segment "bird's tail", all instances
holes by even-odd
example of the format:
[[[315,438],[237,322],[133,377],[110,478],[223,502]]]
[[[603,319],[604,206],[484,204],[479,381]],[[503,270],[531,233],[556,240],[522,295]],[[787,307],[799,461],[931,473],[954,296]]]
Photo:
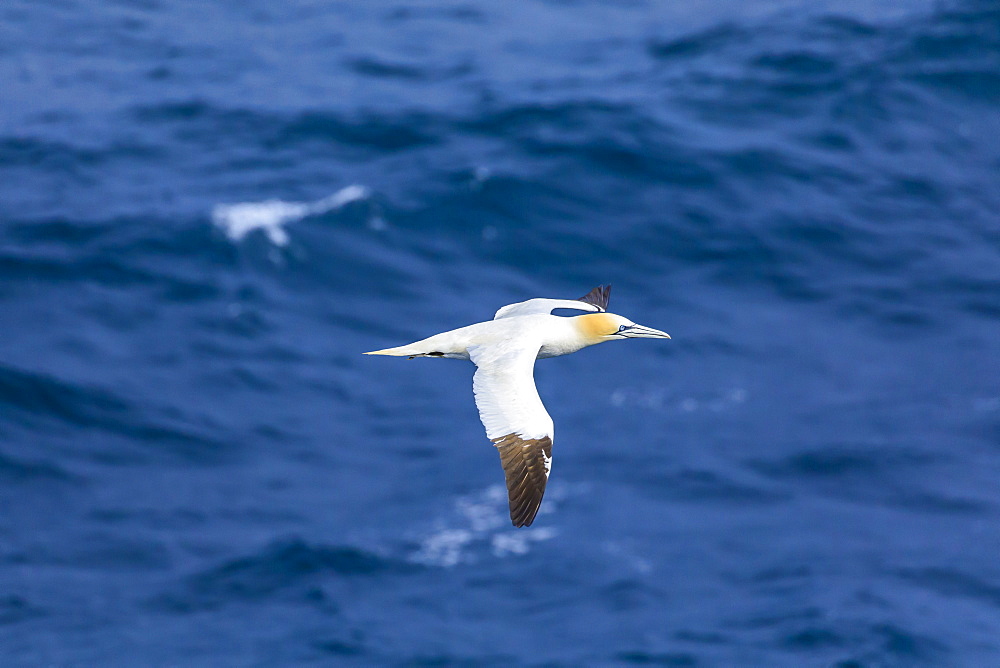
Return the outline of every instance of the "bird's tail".
[[[368,355],[404,356],[413,356],[425,354],[424,350],[414,347],[412,344],[407,345],[362,353]]]
[[[424,356],[429,357],[438,357],[461,356],[465,351],[464,347],[455,342],[454,337],[451,332],[445,332],[425,339],[401,346],[368,352],[367,355],[380,355],[410,357]]]

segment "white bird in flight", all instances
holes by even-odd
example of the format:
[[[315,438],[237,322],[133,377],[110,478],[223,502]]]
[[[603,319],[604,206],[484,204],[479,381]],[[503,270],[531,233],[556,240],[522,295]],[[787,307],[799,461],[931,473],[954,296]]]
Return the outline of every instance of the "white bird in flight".
[[[505,474],[512,524],[517,527],[530,526],[538,512],[551,468],[553,432],[553,422],[542,403],[534,383],[533,370],[536,359],[565,355],[595,344],[632,338],[671,338],[665,332],[639,325],[624,317],[606,312],[611,285],[597,287],[579,300],[537,298],[501,307],[492,321],[482,322],[442,333],[407,345],[364,353],[370,355],[417,357],[436,357],[470,360],[478,367],[473,380],[475,400],[488,437],[498,449]],[[572,309],[592,312],[574,317],[553,316],[554,309]]]

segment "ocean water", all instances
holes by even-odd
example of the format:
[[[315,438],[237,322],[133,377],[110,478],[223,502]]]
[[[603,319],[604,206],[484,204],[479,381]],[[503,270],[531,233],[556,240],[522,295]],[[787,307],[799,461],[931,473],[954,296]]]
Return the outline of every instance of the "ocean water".
[[[163,2],[159,0],[8,0],[0,6],[0,664],[7,666],[244,666],[342,665],[1000,666],[1000,8],[995,2],[591,1]],[[672,341],[633,340],[538,363],[537,386],[557,426],[552,479],[534,527],[510,527],[500,464],[477,419],[467,362],[362,357],[362,353],[490,318],[499,306],[536,296],[576,298],[602,282],[614,284],[610,310],[671,333]]]

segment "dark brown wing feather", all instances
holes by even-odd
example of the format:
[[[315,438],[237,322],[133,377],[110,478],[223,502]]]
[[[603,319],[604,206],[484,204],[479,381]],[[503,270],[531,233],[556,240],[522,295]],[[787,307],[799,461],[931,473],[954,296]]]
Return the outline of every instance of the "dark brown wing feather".
[[[598,307],[603,311],[607,311],[611,286],[609,285],[603,285],[595,288],[586,295],[578,299],[579,301],[591,304]]]
[[[530,526],[534,520],[542,500],[548,477],[545,462],[546,457],[551,462],[552,441],[550,437],[526,440],[513,433],[493,440],[498,449],[505,474],[508,492],[511,522],[517,527]]]

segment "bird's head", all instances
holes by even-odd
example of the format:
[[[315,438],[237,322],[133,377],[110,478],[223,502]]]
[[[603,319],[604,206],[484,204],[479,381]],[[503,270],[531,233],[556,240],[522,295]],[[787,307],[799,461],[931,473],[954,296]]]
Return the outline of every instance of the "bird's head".
[[[672,338],[665,332],[637,324],[622,316],[609,313],[583,314],[574,318],[581,334],[589,345],[609,341],[631,338],[656,338],[667,339]]]

